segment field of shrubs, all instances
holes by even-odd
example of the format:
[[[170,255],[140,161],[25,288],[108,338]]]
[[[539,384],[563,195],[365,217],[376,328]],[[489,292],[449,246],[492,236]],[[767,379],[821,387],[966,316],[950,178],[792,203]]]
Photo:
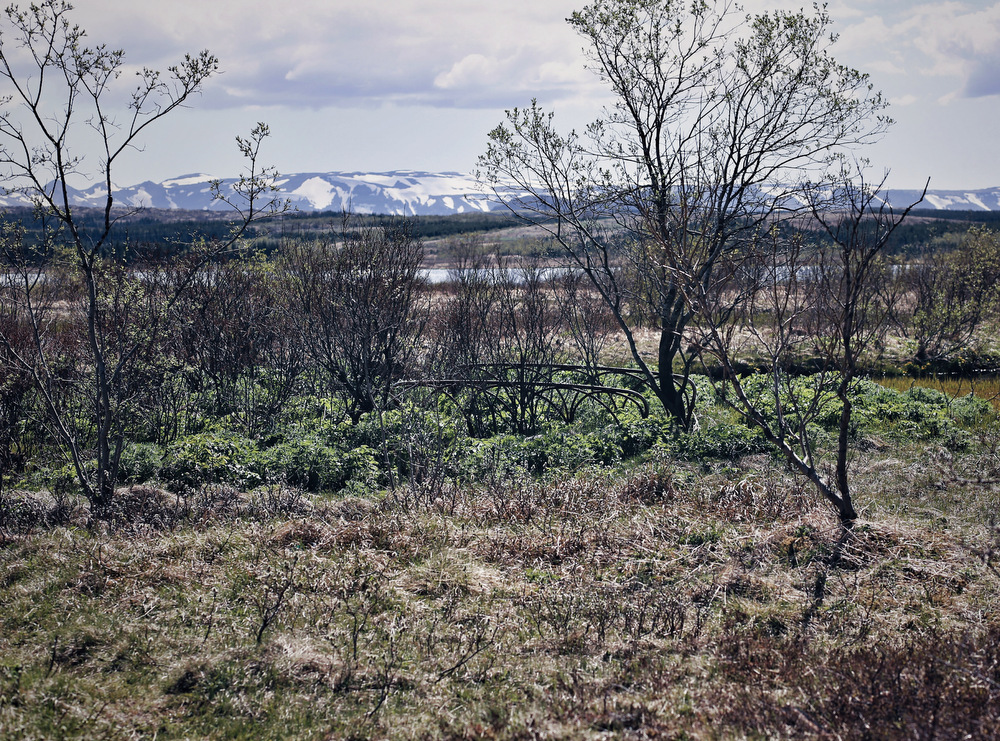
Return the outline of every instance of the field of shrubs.
[[[948,297],[969,264],[959,251],[882,274],[906,279],[891,319],[846,383],[824,354],[821,329],[796,335],[780,367],[767,365],[768,315],[758,304],[737,366],[701,361],[673,368],[688,407],[684,424],[661,403],[658,372],[630,360],[655,357],[659,332],[639,301],[610,313],[577,271],[555,271],[535,258],[497,255],[474,237],[449,240],[450,281],[430,285],[419,278],[424,247],[403,222],[346,227],[329,241],[290,241],[272,255],[252,250],[226,260],[187,255],[136,263],[97,259],[90,274],[55,255],[43,262],[9,248],[0,308],[0,730],[5,738],[944,738],[991,736],[1000,718],[999,569],[1000,426],[995,377],[967,371],[990,366],[995,306],[987,285],[975,297]],[[830,481],[843,458],[856,516],[846,521],[802,471]],[[795,441],[807,465],[797,465],[767,432]],[[994,244],[994,232],[976,228],[972,244]],[[620,320],[628,323],[633,349],[623,344]]]
[[[68,470],[30,466],[0,499],[0,726],[7,738],[476,738],[989,737],[1000,718],[1000,627],[996,622],[1000,530],[995,523],[1000,472],[1000,428],[989,400],[907,384],[902,391],[864,380],[855,388],[852,472],[861,516],[845,531],[830,508],[724,402],[707,376],[698,376],[698,429],[682,433],[660,412],[643,417],[637,405],[581,402],[571,423],[542,413],[532,434],[517,433],[516,420],[499,418],[498,429],[475,435],[453,397],[416,388],[394,407],[362,413],[354,420],[327,398],[293,393],[262,435],[250,436],[240,415],[204,416],[172,439],[129,439],[122,456],[121,486],[107,515],[95,520]],[[838,426],[833,397],[812,430],[821,453]]]

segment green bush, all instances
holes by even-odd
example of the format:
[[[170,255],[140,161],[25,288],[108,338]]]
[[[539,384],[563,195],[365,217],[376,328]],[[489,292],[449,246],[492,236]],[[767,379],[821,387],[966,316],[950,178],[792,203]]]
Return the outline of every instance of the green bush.
[[[882,386],[868,379],[859,379],[852,383],[850,394],[853,410],[849,433],[853,436],[861,434],[884,434],[899,438],[951,438],[955,430],[953,416],[960,421],[977,417],[989,410],[975,400],[965,401],[956,408],[952,399],[941,391],[915,386],[902,393]],[[820,445],[831,434],[837,434],[844,405],[836,395],[837,377],[825,376],[823,388],[817,390],[820,396],[815,413],[807,423],[807,433]],[[792,411],[793,396],[798,398],[804,407],[809,406],[820,382],[820,376],[803,376],[789,380],[782,391],[782,401],[786,409],[785,422],[795,430],[801,421]],[[744,386],[748,395],[768,417],[775,417],[775,405],[769,376],[761,374],[744,379]]]
[[[259,471],[267,468],[262,466],[260,452],[252,441],[234,435],[222,433],[201,433],[182,438],[166,447],[161,475],[164,484],[177,490],[191,490],[208,483],[225,483],[241,489],[250,489],[263,483],[264,479]]]
[[[137,484],[156,480],[159,476],[163,463],[163,449],[153,443],[133,443],[124,445],[120,463],[120,481],[125,484]]]
[[[75,467],[71,464],[66,464],[52,470],[43,469],[40,473],[47,478],[47,488],[57,497],[73,496],[82,495],[83,491]],[[88,462],[93,465],[94,461]]]
[[[757,429],[752,429],[741,423],[724,423],[685,434],[679,434],[663,444],[678,458],[690,460],[715,459],[735,459],[743,456],[767,451],[771,448],[761,433]]]
[[[224,483],[247,491],[262,484],[280,482],[312,491],[338,491],[353,482],[365,486],[372,486],[378,479],[378,469],[375,452],[371,447],[362,445],[346,450],[329,444],[320,436],[305,436],[288,439],[261,451],[253,441],[235,435],[223,433],[203,433],[182,438],[166,448],[160,476],[166,485],[177,490],[191,490],[205,484]]]
[[[885,388],[859,395],[855,403],[857,426],[859,430],[890,435],[899,438],[912,438],[927,439],[949,435],[954,429],[954,424],[948,414],[949,397],[937,390],[914,386],[902,394]]]
[[[950,400],[948,396],[940,390],[914,385],[902,394],[900,396],[910,399],[918,403],[930,406],[945,409],[949,404]]]
[[[367,446],[359,446],[346,452],[325,444],[317,438],[301,438],[273,446],[262,453],[261,458],[265,469],[273,477],[280,477],[288,484],[314,492],[338,492],[353,481],[365,485],[372,485],[377,479],[378,467],[375,458],[375,451]]]
[[[350,489],[356,487],[367,490],[376,486],[380,477],[379,473],[378,452],[373,448],[362,444],[344,453],[344,464],[347,475],[343,488]]]
[[[518,446],[525,465],[531,473],[540,474],[555,470],[574,470],[584,466],[596,464],[606,466],[612,465],[620,461],[622,457],[621,449],[614,439],[599,433],[576,433],[564,430],[551,432],[525,439]]]
[[[351,429],[340,429],[337,446],[347,451],[363,447],[380,451],[377,459],[385,478],[390,474],[404,478],[418,476],[429,469],[443,466],[449,476],[457,475],[461,466],[460,460],[467,454],[470,439],[465,435],[460,416],[444,411],[424,408],[412,403],[404,403],[400,408],[366,415]]]
[[[521,444],[523,440],[513,435],[499,435],[486,439],[470,438],[465,444],[464,453],[459,463],[458,469],[461,477],[479,481],[492,479],[504,480],[513,478],[525,472],[526,464]]]
[[[343,487],[348,477],[342,454],[338,451],[316,439],[305,438],[278,444],[264,451],[261,456],[267,471],[284,479],[288,484],[314,492],[323,491],[336,491]]]
[[[606,439],[615,440],[621,451],[622,457],[627,458],[633,457],[649,450],[666,436],[673,427],[673,423],[664,416],[652,415],[649,417],[623,421],[623,424],[611,425],[606,426],[602,433]]]
[[[992,404],[986,400],[969,393],[953,400],[950,406],[950,415],[960,424],[966,426],[972,426],[996,414]]]
[[[801,416],[795,412],[796,408],[812,410],[808,417],[808,423],[828,431],[836,430],[839,425],[843,403],[837,398],[835,380],[831,375],[818,375],[783,377],[779,397],[785,424],[792,430],[800,429],[802,422]],[[772,420],[777,418],[777,406],[773,386],[773,377],[769,374],[755,374],[742,379],[744,391],[755,407]]]

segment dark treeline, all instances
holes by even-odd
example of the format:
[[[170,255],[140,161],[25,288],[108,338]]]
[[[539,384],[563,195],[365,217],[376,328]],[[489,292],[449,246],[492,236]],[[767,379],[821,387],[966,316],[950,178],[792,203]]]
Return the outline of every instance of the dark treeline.
[[[237,225],[229,212],[145,209],[128,215],[122,214],[113,225],[106,251],[131,261],[168,257],[184,253],[195,242],[225,241]],[[257,241],[258,248],[269,253],[279,248],[281,241],[288,239],[315,239],[328,235],[348,218],[348,214],[336,211],[315,212],[297,212],[291,211],[255,224],[245,232],[244,237]],[[436,239],[460,234],[483,233],[510,228],[515,222],[509,213],[478,213],[414,216],[408,218],[414,236],[425,239]],[[5,213],[6,221],[18,224],[24,229],[26,244],[39,247],[45,239],[52,241],[51,226],[37,218],[31,208],[12,208]],[[75,218],[83,234],[99,234],[103,228],[104,210],[93,208],[80,208],[75,211]],[[374,215],[366,218],[373,226],[385,226],[397,221],[398,216]]]
[[[146,209],[123,217],[113,226],[109,249],[121,251],[120,255],[131,261],[158,257],[163,258],[182,253],[195,241],[224,241],[235,225],[228,212]],[[1000,212],[925,210],[913,210],[909,219],[895,231],[886,248],[891,254],[916,255],[931,250],[955,248],[971,225],[997,226],[1000,222]],[[282,240],[320,238],[338,228],[348,215],[340,211],[306,212],[292,211],[254,225],[245,236],[258,240],[258,248],[269,253],[279,249]],[[414,237],[431,240],[461,235],[490,233],[511,228],[519,222],[509,213],[475,213],[444,215],[422,215],[408,217]],[[18,223],[25,229],[25,239],[30,244],[39,245],[45,228],[29,208],[14,208],[6,211],[6,220]],[[101,209],[80,208],[75,215],[84,232],[98,232],[103,220]],[[388,225],[399,218],[387,215],[366,216],[372,225]]]
[[[442,215],[424,215],[408,216],[407,220],[411,223],[414,236],[425,239],[432,239],[463,234],[488,232],[509,228],[517,223],[508,212],[496,213],[473,212],[469,213]],[[294,237],[314,237],[329,233],[331,227],[339,226],[349,215],[339,210],[318,212],[290,212],[268,223],[271,236]],[[365,217],[372,225],[383,226],[398,220],[399,216],[383,215],[370,215]]]
[[[236,225],[229,212],[148,209],[129,214],[115,214],[109,237],[102,252],[132,261],[158,257],[164,258],[187,252],[192,244],[201,241],[209,242],[226,240]],[[18,225],[23,231],[25,245],[39,250],[44,243],[50,249],[70,241],[68,233],[54,228],[51,221],[37,216],[32,208],[9,208],[4,215],[4,222]],[[104,211],[96,208],[79,208],[74,211],[74,219],[82,236],[102,234],[104,227]],[[244,237],[252,239],[264,236],[268,231],[261,225],[253,225],[244,232]]]
[[[888,251],[895,254],[911,255],[925,252],[928,248],[937,249],[956,248],[970,226],[979,225],[995,228],[1000,224],[1000,212],[988,211],[953,211],[922,209],[916,209],[911,212],[910,216],[893,234],[887,246]]]
[[[962,210],[917,209],[911,210],[911,221],[917,221],[923,219],[981,224],[993,224],[1000,223],[1000,211]]]

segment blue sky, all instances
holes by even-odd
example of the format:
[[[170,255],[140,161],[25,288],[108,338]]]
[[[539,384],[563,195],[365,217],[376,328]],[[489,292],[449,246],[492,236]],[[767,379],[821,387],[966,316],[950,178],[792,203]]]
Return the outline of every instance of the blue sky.
[[[510,0],[488,3],[477,0],[249,0],[75,0],[74,19],[88,30],[91,40],[126,49],[129,66],[165,68],[187,53],[208,48],[220,58],[223,73],[211,80],[189,108],[167,118],[119,168],[115,178],[121,185],[202,171],[219,176],[235,175],[241,165],[232,140],[261,120],[273,131],[264,156],[283,172],[411,169],[472,171],[490,129],[503,120],[503,109],[527,104],[534,96],[568,128],[591,121],[607,98],[598,82],[583,66],[581,42],[564,20],[583,0]],[[1000,184],[1000,0],[934,2],[835,0],[827,5],[841,39],[833,49],[838,60],[865,71],[892,102],[890,114],[897,122],[886,138],[864,152],[879,170],[889,169],[892,187],[920,187],[928,176],[934,189],[976,189]],[[746,11],[778,7],[796,9],[804,3],[745,1]]]

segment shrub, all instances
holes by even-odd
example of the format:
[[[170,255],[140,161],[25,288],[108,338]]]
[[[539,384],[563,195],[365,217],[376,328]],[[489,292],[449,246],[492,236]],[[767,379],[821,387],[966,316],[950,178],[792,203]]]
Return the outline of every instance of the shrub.
[[[312,492],[327,491],[336,491],[343,487],[349,477],[344,462],[344,457],[340,452],[316,439],[303,438],[276,445],[263,452],[262,457],[266,470],[279,475],[289,484]]]
[[[120,480],[126,484],[135,484],[144,483],[155,480],[160,473],[163,463],[163,449],[156,445],[151,443],[136,443],[132,444],[126,444],[122,452],[120,474]]]
[[[629,458],[650,450],[657,442],[663,439],[672,427],[672,422],[661,416],[651,416],[644,419],[640,418],[626,421],[620,425],[610,425],[604,428],[602,435],[609,440],[615,440],[621,451],[622,457]]]
[[[262,453],[263,470],[293,486],[316,492],[337,492],[352,482],[366,486],[374,484],[378,477],[378,467],[373,449],[364,445],[345,451],[330,446],[315,438],[306,437],[289,441],[272,447]]]
[[[966,426],[974,425],[993,415],[994,409],[991,403],[970,393],[953,400],[950,407],[951,416],[959,423]]]
[[[855,400],[855,415],[858,430],[892,435],[897,438],[924,439],[953,436],[955,427],[948,413],[950,398],[938,390],[915,386],[902,393],[866,381],[859,387],[860,391]]]
[[[183,438],[169,445],[165,452],[161,476],[165,484],[177,490],[191,490],[208,483],[225,483],[244,489],[252,488],[262,483],[263,479],[259,471],[267,468],[260,465],[260,456],[255,443],[237,436],[221,433],[202,433]]]
[[[460,475],[473,480],[505,480],[517,477],[524,472],[526,465],[521,445],[522,439],[512,435],[500,435],[484,440],[470,438],[459,467]]]
[[[555,431],[525,439],[519,446],[525,464],[531,473],[540,474],[557,469],[564,470],[573,470],[587,465],[598,464],[606,466],[616,463],[621,460],[622,452],[615,440],[599,433],[574,433],[567,431]]]
[[[710,459],[732,459],[769,450],[770,446],[758,430],[751,429],[740,423],[716,425],[687,434],[680,434],[664,444],[678,458],[690,460]]]
[[[903,393],[902,396],[922,404],[942,408],[946,408],[949,403],[949,397],[940,390],[915,385]]]

